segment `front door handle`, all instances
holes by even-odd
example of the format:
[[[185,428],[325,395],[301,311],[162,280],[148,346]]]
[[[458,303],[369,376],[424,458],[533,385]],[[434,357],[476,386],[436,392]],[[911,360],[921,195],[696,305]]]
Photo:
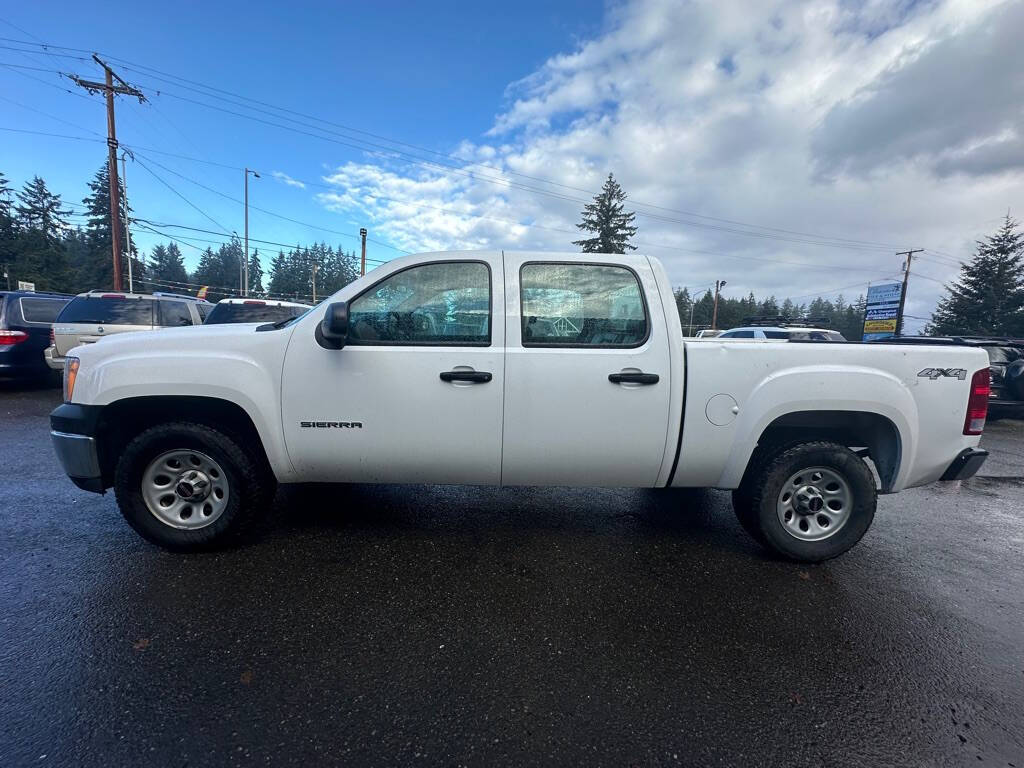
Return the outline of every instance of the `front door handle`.
[[[440,380],[447,382],[452,382],[459,381],[477,383],[486,383],[492,381],[492,376],[491,372],[459,370],[440,372]]]
[[[652,385],[658,383],[660,379],[658,374],[646,373],[615,373],[609,374],[608,379],[610,382],[618,384],[629,383],[647,385]]]

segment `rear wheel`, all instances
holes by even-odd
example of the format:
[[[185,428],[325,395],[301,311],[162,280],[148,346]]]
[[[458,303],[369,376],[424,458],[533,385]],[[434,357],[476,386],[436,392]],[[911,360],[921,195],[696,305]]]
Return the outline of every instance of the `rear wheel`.
[[[852,451],[841,445],[828,442],[812,442],[789,447],[767,457],[762,466],[756,467],[733,496],[734,509],[741,524],[755,539],[778,554],[798,561],[815,562],[829,559],[845,552],[857,543],[871,525],[877,502],[874,478],[866,463]]]
[[[120,510],[131,526],[146,539],[165,548],[181,551],[207,549],[221,544],[240,530],[251,513],[269,501],[272,484],[258,458],[225,433],[204,425],[183,422],[159,425],[146,430],[131,441],[124,451],[116,467],[114,488]]]

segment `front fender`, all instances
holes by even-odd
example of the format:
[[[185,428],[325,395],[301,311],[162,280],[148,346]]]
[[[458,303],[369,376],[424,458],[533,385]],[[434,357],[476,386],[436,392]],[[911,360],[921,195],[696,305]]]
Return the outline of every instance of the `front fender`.
[[[900,444],[899,468],[890,491],[900,490],[905,484],[917,450],[917,444],[913,437],[917,432],[918,414],[916,402],[908,388],[898,377],[877,368],[843,365],[816,365],[781,370],[770,374],[755,387],[740,412],[729,457],[717,484],[721,489],[738,487],[759,439],[769,425],[782,416],[795,412],[844,411],[878,414],[892,422],[898,433]]]
[[[259,435],[268,459],[277,477],[284,482],[294,472],[282,439],[279,414],[281,361],[273,361],[241,351],[191,349],[186,352],[176,349],[172,353],[158,348],[151,351],[133,351],[122,354],[106,355],[92,362],[84,353],[74,392],[74,403],[106,405],[126,399],[153,396],[193,396],[220,399],[236,404],[249,415]],[[189,414],[183,411],[180,417],[187,421]]]

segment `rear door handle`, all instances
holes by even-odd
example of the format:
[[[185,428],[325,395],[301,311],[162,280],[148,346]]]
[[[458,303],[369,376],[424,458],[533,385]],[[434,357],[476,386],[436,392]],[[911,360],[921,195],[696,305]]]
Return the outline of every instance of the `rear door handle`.
[[[648,373],[613,373],[608,376],[609,381],[616,384],[629,383],[648,385],[652,385],[658,383],[660,379],[658,374]]]
[[[440,373],[440,380],[447,382],[451,382],[460,381],[476,383],[486,383],[492,381],[492,376],[491,372],[454,370]]]

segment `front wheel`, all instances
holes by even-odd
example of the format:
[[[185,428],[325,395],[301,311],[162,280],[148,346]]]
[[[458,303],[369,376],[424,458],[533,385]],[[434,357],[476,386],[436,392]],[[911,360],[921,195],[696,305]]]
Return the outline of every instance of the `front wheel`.
[[[120,510],[129,524],[146,539],[165,548],[180,551],[208,549],[221,544],[243,527],[244,519],[269,500],[272,484],[257,459],[231,436],[205,425],[181,422],[158,425],[143,431],[128,444],[116,467],[114,489]]]
[[[853,547],[864,535],[872,523],[877,503],[876,487],[873,475],[863,460],[845,446],[828,442],[813,442],[792,446],[767,459],[764,465],[753,470],[733,496],[734,509],[743,527],[761,543],[778,554],[798,561],[817,562],[836,557]]]

